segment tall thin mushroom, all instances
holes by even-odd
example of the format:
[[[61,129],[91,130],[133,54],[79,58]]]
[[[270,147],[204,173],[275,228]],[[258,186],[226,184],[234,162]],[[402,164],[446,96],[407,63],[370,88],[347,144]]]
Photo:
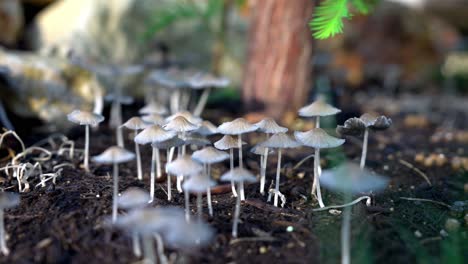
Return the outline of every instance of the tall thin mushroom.
[[[202,194],[206,192],[211,189],[211,187],[215,185],[215,182],[210,179],[207,175],[203,174],[199,175],[196,175],[191,177],[186,181],[183,183],[184,193],[189,193],[191,192],[196,194],[197,196],[197,213],[199,222],[202,218]]]
[[[230,82],[227,78],[220,77],[216,77],[210,74],[200,74],[193,75],[189,80],[190,86],[192,89],[204,89],[193,111],[194,116],[200,116],[204,109],[208,99],[210,93],[212,88],[224,88],[228,86]]]
[[[278,198],[281,194],[279,190],[280,177],[281,163],[282,153],[282,149],[287,148],[295,148],[300,146],[301,144],[296,141],[286,134],[284,133],[279,133],[274,135],[264,142],[260,143],[260,146],[267,148],[274,148],[278,149],[278,158],[277,165],[276,180],[274,196],[274,206],[278,207]]]
[[[296,139],[301,143],[306,146],[311,147],[315,149],[314,162],[314,176],[311,194],[312,196],[316,193],[320,208],[325,206],[322,199],[320,187],[319,177],[320,149],[325,148],[334,148],[339,146],[343,144],[346,140],[333,137],[327,134],[323,129],[319,128],[315,128],[311,130],[306,132],[300,132],[296,131],[294,134]]]
[[[134,141],[138,144],[143,144],[141,145],[150,144],[156,142],[161,142],[172,138],[176,135],[173,132],[165,130],[159,126],[155,125],[146,128],[135,137]],[[160,160],[160,156],[159,149],[152,145],[152,157],[151,161],[150,182],[150,203],[154,201],[155,184],[156,174],[158,179],[162,176]]]
[[[227,150],[229,149],[230,166],[230,170],[234,170],[234,148],[238,148],[238,144],[237,140],[233,137],[229,135],[224,135],[222,138],[214,143],[214,147],[220,150]],[[234,181],[231,181],[231,186],[232,192],[234,197],[237,197],[237,193]],[[245,145],[245,142],[241,143]]]
[[[118,179],[119,173],[118,164],[127,162],[132,160],[135,158],[135,154],[127,150],[117,146],[113,146],[108,148],[101,154],[93,158],[93,161],[97,163],[108,164],[113,164],[113,196],[112,219],[113,224],[117,219],[118,197]]]
[[[6,256],[9,255],[9,250],[6,244],[6,236],[4,220],[4,210],[10,208],[14,207],[18,205],[20,201],[20,197],[18,194],[10,192],[0,192],[0,250],[2,254]]]
[[[221,124],[218,128],[219,132],[225,135],[238,135],[239,161],[239,168],[243,168],[242,145],[242,134],[252,132],[257,130],[257,126],[248,122],[248,121],[243,118],[237,118],[235,120]],[[239,191],[240,199],[245,200],[244,186],[243,181],[241,181]]]
[[[85,126],[85,138],[84,157],[84,161],[83,165],[85,170],[89,172],[89,127],[91,126],[95,126],[104,120],[104,117],[101,115],[89,112],[77,110],[76,110],[71,113],[67,115],[68,120],[74,123]]]
[[[136,137],[138,133],[139,130],[144,129],[149,126],[140,118],[138,117],[132,117],[121,126],[128,128],[126,129],[134,130],[134,137]],[[140,149],[139,148],[139,144],[135,142],[135,148],[137,167],[137,178],[138,180],[142,180],[143,178]]]

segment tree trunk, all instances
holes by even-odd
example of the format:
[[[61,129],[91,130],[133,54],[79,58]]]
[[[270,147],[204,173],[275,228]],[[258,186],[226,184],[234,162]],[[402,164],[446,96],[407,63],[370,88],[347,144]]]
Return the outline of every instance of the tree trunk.
[[[311,33],[308,27],[308,23],[312,15],[314,0],[249,0],[252,13],[249,32],[249,38],[248,57],[243,86],[243,100],[250,109],[260,106],[264,106],[264,111],[269,115],[277,118],[281,117],[288,111],[295,111],[305,103],[308,91],[311,84],[311,65],[312,43]]]

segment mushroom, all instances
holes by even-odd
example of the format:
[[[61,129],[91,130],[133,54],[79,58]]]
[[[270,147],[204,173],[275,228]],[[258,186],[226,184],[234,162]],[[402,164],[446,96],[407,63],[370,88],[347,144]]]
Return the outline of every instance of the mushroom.
[[[271,134],[284,133],[288,132],[288,128],[284,127],[278,125],[274,119],[270,118],[265,118],[259,122],[255,124],[258,128],[258,132],[266,133],[266,139],[268,140]],[[259,154],[261,155],[261,162],[260,185],[260,192],[263,196],[264,192],[265,180],[266,172],[266,168],[269,151],[268,152],[268,147],[264,147],[263,150],[264,150],[263,154]]]
[[[95,126],[104,120],[104,117],[101,115],[89,112],[77,110],[76,110],[71,113],[67,115],[68,120],[74,123],[85,126],[85,138],[84,161],[84,169],[89,172],[89,126]]]
[[[104,98],[108,101],[112,101],[109,124],[111,128],[116,128],[116,133],[117,145],[124,148],[124,143],[123,136],[121,128],[122,120],[122,112],[121,105],[129,105],[133,103],[133,98],[130,96],[121,95],[120,89],[116,88],[115,94],[109,94]]]
[[[220,77],[218,78],[210,74],[200,74],[195,75],[189,79],[190,86],[194,89],[203,89],[203,92],[200,97],[196,106],[193,111],[195,116],[200,116],[204,109],[208,99],[210,93],[212,88],[223,88],[228,86],[230,82],[227,78]]]
[[[6,256],[9,255],[9,250],[6,244],[6,235],[4,221],[4,210],[10,208],[15,207],[19,204],[20,200],[20,196],[18,194],[10,192],[0,192],[0,250],[2,254]]]
[[[242,134],[255,131],[257,128],[257,126],[248,122],[248,121],[243,118],[237,118],[235,120],[221,124],[218,128],[219,132],[225,135],[238,135],[239,161],[239,167],[243,169],[242,146]],[[240,193],[239,193],[241,200],[245,200],[245,198],[243,182],[240,182],[240,189],[239,187]]]
[[[357,193],[382,190],[386,187],[388,181],[385,177],[371,173],[371,172],[361,168],[355,164],[351,163],[346,163],[330,170],[324,170],[320,178],[320,182],[324,185],[323,186],[337,192],[343,192],[345,197],[345,203],[351,200],[351,195]],[[350,238],[351,216],[351,207],[348,206],[344,208],[342,222],[341,237],[342,263],[350,263]]]
[[[274,195],[274,206],[278,207],[278,197],[282,195],[279,190],[280,175],[281,163],[282,153],[282,149],[287,148],[295,148],[300,146],[301,144],[296,141],[286,134],[284,133],[275,134],[264,142],[260,143],[259,145],[266,148],[278,148],[278,159],[277,164],[276,181]]]
[[[344,126],[338,126],[336,130],[338,134],[343,135],[350,136],[354,136],[358,137],[363,135],[363,145],[360,163],[360,167],[363,168],[365,167],[367,152],[368,141],[368,137],[369,129],[374,130],[384,130],[390,127],[392,123],[391,119],[384,116],[377,117],[367,113],[362,115],[358,118],[351,118],[345,121]]]
[[[136,137],[138,133],[139,130],[144,129],[148,126],[141,118],[137,117],[132,117],[126,122],[121,126],[128,128],[127,129],[135,130],[134,131],[134,137]],[[135,148],[137,167],[137,179],[142,181],[143,177],[141,161],[141,154],[139,148],[139,144],[135,142]]]
[[[188,193],[192,192],[197,194],[197,208],[198,220],[201,220],[202,216],[202,194],[206,191],[208,196],[208,192],[211,188],[211,187],[215,185],[215,182],[210,179],[207,175],[197,175],[191,177],[187,180],[185,181],[183,185],[184,193]],[[211,202],[209,202],[209,205],[211,205]],[[211,212],[210,217],[212,214]]]
[[[296,131],[294,134],[296,139],[301,143],[306,146],[311,147],[315,149],[314,160],[314,178],[311,193],[311,195],[317,194],[317,199],[319,203],[320,207],[324,207],[324,202],[323,204],[321,193],[319,179],[320,150],[320,149],[325,148],[334,148],[339,146],[343,144],[346,140],[333,137],[327,134],[323,129],[319,128],[315,128],[311,130],[306,132],[300,132]]]
[[[174,151],[174,148],[179,147],[185,144],[185,142],[176,136],[174,136],[174,137],[165,141],[152,143],[152,147],[154,148],[161,149],[166,149],[166,155],[167,159],[166,160],[166,164],[171,162],[172,160],[173,155]],[[171,183],[171,178],[168,174],[167,179],[167,191],[168,201],[171,201],[172,197],[171,192],[172,194]],[[167,166],[165,166],[166,170],[166,174],[167,172]]]
[[[168,113],[168,109],[164,106],[156,102],[151,102],[139,110],[139,114],[144,115],[149,115],[153,114],[160,115],[164,115]]]
[[[246,181],[249,182],[256,182],[256,177],[249,171],[243,168],[238,167],[231,170],[221,176],[220,180],[223,181],[233,181],[237,183],[238,183],[238,188],[239,190],[241,186],[244,186],[240,184]],[[239,194],[236,198],[236,200],[235,209],[233,218],[232,237],[237,238],[238,229],[238,225],[240,213],[240,205],[241,199]]]
[[[192,158],[198,162],[203,164],[205,176],[209,179],[211,179],[211,165],[215,163],[221,162],[229,158],[228,154],[222,151],[218,150],[213,147],[209,146],[201,150],[196,151],[192,154]],[[206,188],[207,196],[207,201],[209,210],[209,214],[212,218],[213,214],[213,210],[211,200],[211,188]]]
[[[117,219],[118,195],[118,175],[119,173],[118,164],[127,162],[132,160],[135,158],[135,154],[123,148],[116,146],[107,148],[104,152],[99,155],[94,157],[93,160],[94,162],[104,164],[113,164],[113,196],[112,219],[113,224]]]
[[[171,115],[166,118],[166,122],[169,122],[180,116],[184,117],[187,121],[191,123],[199,126],[202,122],[203,120],[199,117],[195,116],[191,113],[188,111],[179,111]]]
[[[209,121],[204,120],[204,121],[201,122],[200,127],[196,130],[194,132],[204,136],[210,136],[218,133],[217,127],[212,123]]]
[[[144,122],[155,125],[159,125],[161,126],[165,124],[166,123],[164,117],[160,116],[162,115],[154,114],[146,114],[148,115],[144,115],[141,117]]]
[[[309,105],[300,108],[298,112],[300,116],[305,117],[316,117],[316,128],[320,128],[320,117],[333,115],[337,114],[341,112],[341,110],[330,105],[325,102],[323,97],[321,95],[317,100]]]
[[[156,142],[161,142],[172,138],[176,135],[173,132],[164,130],[164,129],[157,125],[153,125],[148,127],[141,132],[135,137],[134,141],[138,144],[148,144]],[[160,178],[162,174],[161,170],[159,149],[152,145],[152,155],[150,177],[150,203],[154,201],[155,183],[155,177]]]
[[[177,176],[184,176],[188,177],[199,174],[203,170],[202,166],[198,163],[192,160],[190,156],[184,155],[169,163],[166,165],[167,171],[170,174]],[[190,221],[189,195],[188,192],[184,192],[185,200],[185,217],[187,221]]]
[[[228,150],[229,148],[230,162],[230,169],[231,171],[234,167],[234,148],[238,148],[238,144],[236,139],[229,135],[224,135],[222,138],[214,143],[214,147],[220,150]],[[231,186],[232,192],[234,197],[237,197],[237,193],[234,181],[231,181]]]

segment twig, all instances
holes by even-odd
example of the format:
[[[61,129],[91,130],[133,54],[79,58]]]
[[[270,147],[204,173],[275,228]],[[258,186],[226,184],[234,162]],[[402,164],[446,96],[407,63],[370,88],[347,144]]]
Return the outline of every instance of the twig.
[[[404,160],[400,159],[399,158],[399,162],[403,165],[404,165],[410,169],[414,170],[415,172],[425,179],[425,180],[428,184],[432,186],[432,184],[430,180],[429,179],[426,174],[419,169],[415,167],[415,166]]]
[[[321,208],[313,209],[314,212],[322,211],[332,209],[342,208],[346,207],[351,206],[363,200],[367,200],[366,203],[366,205],[370,205],[371,197],[367,196],[362,196],[348,203],[341,205],[334,205]]]
[[[298,168],[305,162],[309,159],[314,157],[314,154],[310,154],[312,155],[307,156],[298,162],[293,168],[293,170],[296,170]]]
[[[269,236],[267,237],[247,237],[234,239],[230,241],[230,245],[236,244],[240,242],[270,242],[277,241],[277,239],[273,237]]]
[[[418,198],[403,197],[399,197],[401,198],[399,199],[412,201],[427,202],[437,204],[449,208],[447,209],[451,209],[451,206],[445,203],[438,201],[428,199]]]

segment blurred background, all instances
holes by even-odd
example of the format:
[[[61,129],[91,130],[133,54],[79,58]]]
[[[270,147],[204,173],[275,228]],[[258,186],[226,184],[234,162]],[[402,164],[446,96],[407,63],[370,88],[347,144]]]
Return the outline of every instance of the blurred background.
[[[294,124],[296,109],[312,100],[318,94],[324,94],[336,105],[350,115],[369,109],[390,113],[403,112],[414,114],[438,112],[425,118],[446,122],[448,116],[452,125],[464,120],[458,113],[467,113],[468,104],[466,98],[468,79],[468,0],[387,0],[373,1],[373,8],[368,15],[356,15],[345,21],[344,33],[327,40],[314,40],[308,24],[319,1],[305,0],[277,0],[271,1],[249,0],[1,0],[0,5],[0,81],[1,119],[4,126],[22,127],[25,120],[44,129],[55,129],[67,126],[65,115],[76,108],[102,109],[96,99],[114,93],[117,86],[127,96],[142,104],[148,100],[148,90],[158,90],[155,96],[165,103],[169,95],[151,81],[155,72],[174,68],[193,69],[229,78],[231,84],[225,89],[218,89],[209,96],[207,116],[211,115],[209,109],[222,107],[227,115],[245,115],[253,121],[265,115],[273,116],[285,124]],[[414,122],[427,122],[416,118]]]

